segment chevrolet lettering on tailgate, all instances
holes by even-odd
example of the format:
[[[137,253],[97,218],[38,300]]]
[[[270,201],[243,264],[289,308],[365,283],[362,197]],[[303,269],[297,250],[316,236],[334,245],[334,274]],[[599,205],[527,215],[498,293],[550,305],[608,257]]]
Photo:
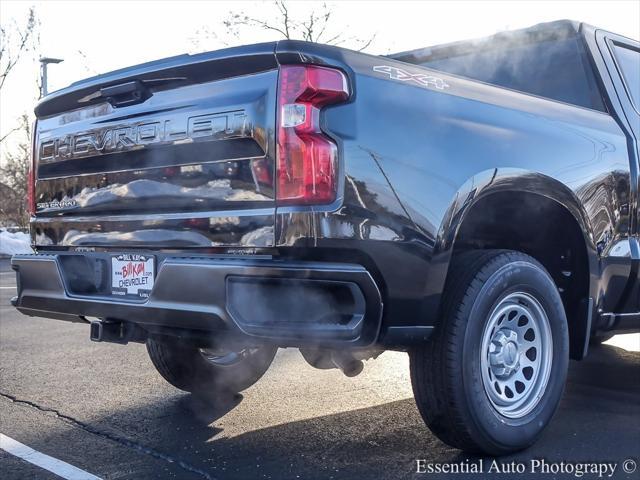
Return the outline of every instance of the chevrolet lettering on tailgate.
[[[211,141],[250,136],[244,110],[205,114],[182,118],[168,118],[155,121],[131,124],[123,124],[91,130],[76,134],[40,140],[40,162],[47,163],[74,158],[80,158],[103,154],[129,151],[143,148],[148,145],[166,144],[189,141]]]

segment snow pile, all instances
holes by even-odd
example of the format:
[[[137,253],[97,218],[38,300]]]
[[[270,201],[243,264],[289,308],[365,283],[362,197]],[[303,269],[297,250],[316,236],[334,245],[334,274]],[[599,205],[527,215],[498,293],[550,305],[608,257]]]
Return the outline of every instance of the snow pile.
[[[21,232],[11,233],[4,230],[0,230],[0,255],[8,255],[33,253],[30,244],[31,240],[29,235]]]

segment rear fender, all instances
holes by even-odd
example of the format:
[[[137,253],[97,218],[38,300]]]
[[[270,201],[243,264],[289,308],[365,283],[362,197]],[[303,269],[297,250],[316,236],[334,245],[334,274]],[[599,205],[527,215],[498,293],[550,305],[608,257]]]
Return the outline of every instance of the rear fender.
[[[445,288],[446,276],[456,244],[462,226],[469,217],[476,203],[494,194],[512,192],[516,194],[528,193],[551,200],[566,210],[576,222],[582,233],[587,256],[589,277],[588,296],[581,300],[581,304],[578,308],[578,318],[573,320],[572,351],[572,358],[581,358],[586,352],[586,345],[591,329],[591,320],[595,312],[595,306],[602,294],[598,280],[600,276],[600,260],[594,240],[594,232],[585,208],[573,191],[559,181],[539,173],[525,170],[504,168],[488,170],[481,172],[467,180],[457,192],[448,209],[437,235],[433,263],[443,270],[443,275],[435,275],[439,280],[438,286],[440,299]],[[524,215],[527,207],[522,205]],[[430,294],[434,294],[432,284]]]

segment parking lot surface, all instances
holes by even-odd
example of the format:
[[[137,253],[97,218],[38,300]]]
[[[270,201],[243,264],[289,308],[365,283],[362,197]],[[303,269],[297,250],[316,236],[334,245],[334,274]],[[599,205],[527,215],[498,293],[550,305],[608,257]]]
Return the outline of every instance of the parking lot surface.
[[[235,398],[199,400],[166,384],[154,369],[142,344],[123,346],[90,342],[88,326],[22,316],[9,305],[15,290],[15,278],[6,259],[0,262],[0,433],[49,456],[105,479],[183,478],[188,479],[288,479],[435,478],[440,475],[416,473],[418,459],[433,465],[452,463],[469,467],[482,461],[486,477],[513,478],[489,470],[492,459],[471,457],[443,444],[427,431],[416,409],[411,392],[406,353],[388,352],[366,363],[363,374],[350,380],[335,370],[316,370],[306,364],[296,349],[281,350],[268,373],[258,383]],[[640,478],[637,471],[627,475],[621,466],[624,460],[640,461],[640,335],[627,335],[614,338],[608,345],[592,349],[587,360],[571,363],[567,388],[559,411],[537,444],[519,455],[498,459],[501,466],[528,464],[535,458],[551,462],[616,462],[615,478]],[[0,479],[60,478],[0,449]],[[574,474],[546,474],[526,472],[517,478],[575,478]],[[450,478],[480,478],[467,471]]]

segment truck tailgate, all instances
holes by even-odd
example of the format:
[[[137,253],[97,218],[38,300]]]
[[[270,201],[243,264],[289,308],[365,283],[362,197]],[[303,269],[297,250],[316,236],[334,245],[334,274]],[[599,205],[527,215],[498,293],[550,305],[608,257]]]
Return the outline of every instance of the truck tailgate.
[[[274,135],[276,115],[277,68],[273,43],[224,50],[196,56],[187,55],[122,70],[77,83],[46,98],[36,107],[37,121],[34,139],[35,200],[36,210],[32,232],[37,246],[51,245],[62,247],[100,247],[203,248],[221,246],[249,247],[272,246],[274,242]]]

